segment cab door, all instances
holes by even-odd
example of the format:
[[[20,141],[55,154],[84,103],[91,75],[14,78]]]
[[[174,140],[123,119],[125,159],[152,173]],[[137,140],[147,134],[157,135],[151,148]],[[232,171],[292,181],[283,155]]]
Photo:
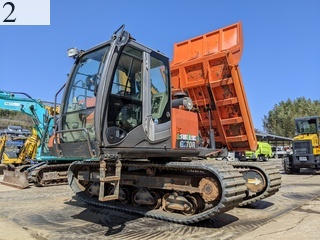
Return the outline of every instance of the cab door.
[[[117,58],[109,86],[109,93],[106,101],[107,103],[107,125],[104,126],[107,141],[105,146],[115,146],[130,147],[134,147],[136,143],[146,140],[151,143],[160,142],[168,139],[171,134],[170,120],[171,120],[170,106],[169,61],[166,57],[134,42],[130,42],[122,49],[121,54]]]
[[[144,77],[143,88],[146,89],[144,97],[144,103],[143,109],[144,115],[143,128],[146,135],[149,141],[154,142],[162,141],[168,139],[171,135],[171,114],[170,109],[171,103],[169,71],[169,60],[164,56],[156,52],[152,52],[148,53],[144,52]]]

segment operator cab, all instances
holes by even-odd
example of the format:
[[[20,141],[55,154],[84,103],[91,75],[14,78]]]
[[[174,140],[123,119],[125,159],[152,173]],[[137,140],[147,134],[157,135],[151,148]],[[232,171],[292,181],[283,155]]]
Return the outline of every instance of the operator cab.
[[[77,156],[94,158],[102,154],[111,158],[113,153],[129,157],[159,156],[159,150],[166,152],[172,148],[171,135],[171,101],[169,59],[162,54],[139,44],[132,39],[129,34],[122,29],[121,33],[116,32],[110,41],[106,42],[84,52],[73,49],[68,52],[75,58],[75,63],[66,85],[66,89],[62,100],[59,127],[56,140],[61,156]],[[197,124],[193,127],[197,133]]]

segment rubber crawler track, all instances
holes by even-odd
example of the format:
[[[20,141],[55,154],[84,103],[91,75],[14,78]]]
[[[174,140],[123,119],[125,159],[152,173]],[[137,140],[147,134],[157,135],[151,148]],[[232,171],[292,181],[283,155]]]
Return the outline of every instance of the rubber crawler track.
[[[70,165],[71,164],[50,164],[48,165],[40,166],[33,171],[33,175],[35,175],[35,180],[34,178],[35,184],[36,186],[41,187],[51,186],[60,185],[65,185],[68,183],[67,179],[67,175],[65,178],[61,179],[51,180],[47,180],[43,179],[43,173],[48,172],[67,172]]]
[[[190,216],[186,216],[181,214],[165,212],[165,211],[159,209],[155,210],[139,207],[135,207],[132,205],[126,205],[122,204],[117,201],[109,202],[100,202],[95,198],[90,198],[83,192],[83,188],[78,185],[79,184],[73,173],[77,167],[84,166],[90,166],[90,168],[99,168],[99,162],[74,162],[70,167],[68,173],[68,179],[70,186],[79,199],[90,205],[98,207],[103,207],[115,210],[157,219],[183,224],[192,224],[207,219],[236,207],[242,202],[245,195],[246,188],[245,183],[239,171],[232,166],[227,164],[216,164],[216,162],[203,160],[202,161],[196,160],[198,161],[184,162],[171,162],[162,164],[141,162],[125,161],[121,162],[123,167],[128,167],[137,166],[142,168],[155,167],[158,169],[181,171],[205,171],[215,176],[219,180],[222,187],[222,192],[220,202],[216,205],[202,212]]]

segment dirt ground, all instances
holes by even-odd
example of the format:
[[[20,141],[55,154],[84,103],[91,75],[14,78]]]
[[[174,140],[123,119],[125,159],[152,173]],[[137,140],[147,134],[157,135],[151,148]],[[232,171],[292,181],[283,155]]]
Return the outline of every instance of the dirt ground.
[[[282,172],[280,161],[272,159],[282,173],[283,184],[279,192],[268,198],[246,207],[237,208],[206,221],[188,226],[166,222],[162,221],[105,209],[101,209],[84,204],[77,200],[68,185],[41,188],[33,186],[27,189],[21,190],[0,184],[0,239],[6,240],[35,239],[39,240],[46,239],[54,240],[63,239],[170,239],[233,239],[240,240],[253,239],[257,240],[272,239],[290,240],[301,239],[319,239],[320,219],[320,174],[316,174],[312,171],[306,170],[298,175],[287,175]]]

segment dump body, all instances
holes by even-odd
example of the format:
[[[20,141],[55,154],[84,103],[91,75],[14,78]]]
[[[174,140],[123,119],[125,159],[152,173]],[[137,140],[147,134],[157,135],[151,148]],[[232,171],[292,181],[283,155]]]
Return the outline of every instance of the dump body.
[[[210,129],[213,128],[214,132],[215,148],[226,148],[231,151],[248,150],[255,150],[257,142],[246,96],[240,72],[239,63],[241,57],[243,45],[241,23],[237,23],[227,27],[175,44],[174,49],[173,59],[171,63],[171,75],[173,92],[185,91],[193,101],[195,109],[198,113],[199,129],[203,138],[210,143],[209,136]]]

